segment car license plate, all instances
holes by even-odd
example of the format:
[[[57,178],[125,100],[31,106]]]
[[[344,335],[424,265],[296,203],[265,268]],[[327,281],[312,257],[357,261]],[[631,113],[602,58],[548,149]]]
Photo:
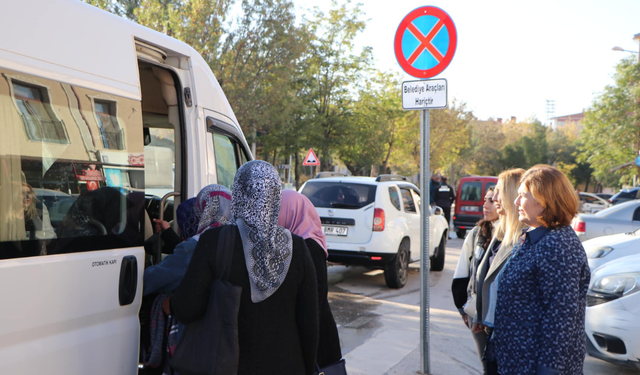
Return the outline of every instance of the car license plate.
[[[348,227],[332,226],[322,226],[325,235],[342,236],[347,236],[348,231]]]

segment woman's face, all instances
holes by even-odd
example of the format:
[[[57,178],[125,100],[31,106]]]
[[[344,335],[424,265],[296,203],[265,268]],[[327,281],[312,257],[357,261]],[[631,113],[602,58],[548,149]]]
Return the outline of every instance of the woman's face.
[[[519,221],[531,227],[536,228],[542,225],[538,220],[538,217],[542,214],[543,208],[541,204],[533,197],[532,193],[528,190],[524,184],[521,184],[518,190],[518,195],[514,203],[518,206]]]
[[[498,214],[493,203],[494,191],[488,190],[485,196],[483,207],[483,211],[484,219],[492,222],[498,220]]]
[[[33,201],[33,191],[27,186],[22,186],[22,190],[23,206],[24,210],[27,210],[29,208]]]
[[[498,180],[498,182],[496,186],[495,185],[493,200],[495,209],[498,215],[502,215],[502,216],[506,215],[506,211],[503,206],[502,204],[501,197],[501,192],[503,188],[503,184],[501,180]]]

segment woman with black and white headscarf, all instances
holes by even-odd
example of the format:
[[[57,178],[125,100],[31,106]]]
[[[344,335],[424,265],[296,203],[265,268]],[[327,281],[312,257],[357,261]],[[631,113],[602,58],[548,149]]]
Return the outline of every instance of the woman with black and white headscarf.
[[[313,374],[315,365],[318,340],[317,294],[316,277],[313,264],[303,239],[287,230],[277,225],[281,200],[281,185],[278,172],[274,167],[264,161],[251,161],[242,166],[237,172],[233,188],[231,209],[237,225],[236,237],[229,282],[242,288],[242,293],[238,321],[238,331],[240,350],[238,374],[290,375]],[[172,310],[182,323],[191,323],[205,314],[214,270],[220,228],[212,228],[201,235],[186,274],[171,301]]]

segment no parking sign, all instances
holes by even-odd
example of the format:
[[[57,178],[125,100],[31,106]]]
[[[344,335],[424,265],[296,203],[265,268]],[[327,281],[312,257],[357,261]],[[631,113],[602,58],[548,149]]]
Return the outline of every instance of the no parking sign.
[[[429,169],[429,112],[430,108],[447,108],[447,79],[428,79],[441,73],[453,59],[457,45],[457,33],[452,18],[441,9],[433,6],[425,6],[413,10],[400,22],[394,40],[394,48],[397,61],[407,74],[422,79],[418,81],[403,82],[403,109],[408,110],[420,110],[421,132],[421,160],[420,164],[421,186],[425,198],[429,196],[430,181],[428,177]],[[424,199],[420,217],[421,284],[420,324],[422,373],[430,373],[429,334],[429,219],[430,211]]]
[[[394,41],[395,56],[402,69],[409,75],[422,79],[434,77],[443,71],[453,59],[457,45],[457,32],[452,19],[446,12],[439,8],[432,6],[426,6],[415,9],[402,20],[397,29]]]

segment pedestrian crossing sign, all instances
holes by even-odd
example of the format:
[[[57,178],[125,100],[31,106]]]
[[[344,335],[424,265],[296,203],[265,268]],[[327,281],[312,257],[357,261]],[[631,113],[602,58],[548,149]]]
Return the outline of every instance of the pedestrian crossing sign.
[[[310,149],[303,163],[304,166],[313,166],[320,165],[320,163],[313,150],[314,149]]]

